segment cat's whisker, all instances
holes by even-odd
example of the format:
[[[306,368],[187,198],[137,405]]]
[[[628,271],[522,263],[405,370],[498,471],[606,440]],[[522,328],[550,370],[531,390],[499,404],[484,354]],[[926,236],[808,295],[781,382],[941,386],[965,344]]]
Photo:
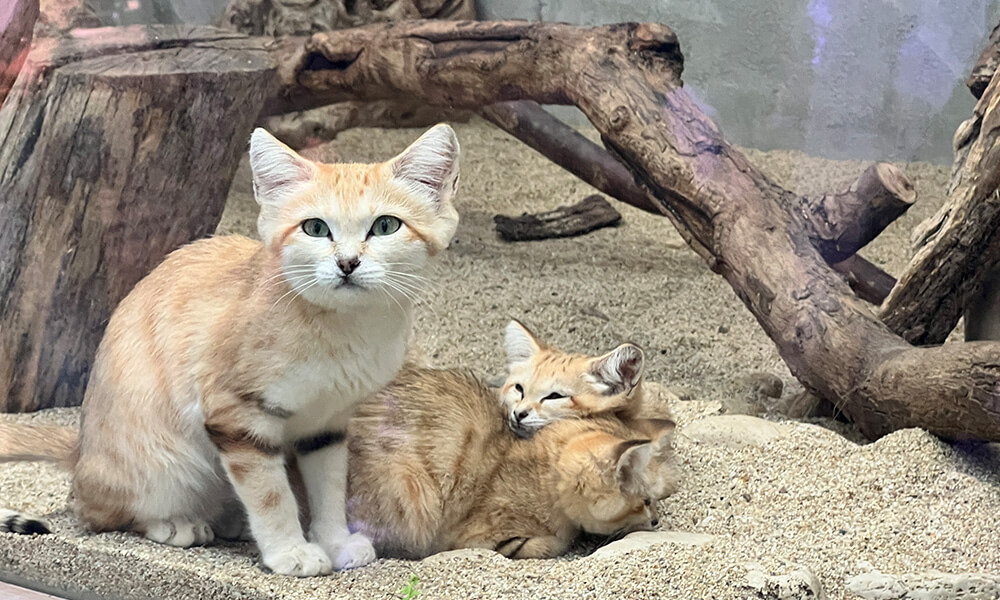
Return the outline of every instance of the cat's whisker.
[[[381,288],[377,288],[379,292],[383,294],[388,300],[390,300],[396,304],[402,314],[405,315],[407,311],[397,299],[390,293],[383,288],[379,287]],[[387,306],[390,306],[387,300]]]
[[[299,290],[299,284],[294,284],[290,286],[290,289],[277,299],[270,309],[274,310],[278,305],[283,299],[291,294],[294,294],[288,304],[290,306],[292,300],[303,291],[318,281],[319,280],[314,277],[312,282],[308,283],[303,289]]]

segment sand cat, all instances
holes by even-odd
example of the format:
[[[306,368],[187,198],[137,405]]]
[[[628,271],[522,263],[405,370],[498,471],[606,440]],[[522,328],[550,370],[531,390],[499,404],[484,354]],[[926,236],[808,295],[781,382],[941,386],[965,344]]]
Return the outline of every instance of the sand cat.
[[[508,427],[506,413],[495,393],[464,371],[405,368],[390,386],[360,406],[349,428],[350,461],[348,515],[351,528],[372,540],[380,556],[418,558],[449,549],[472,547],[493,549],[511,558],[545,558],[563,554],[580,531],[606,535],[651,527],[657,524],[656,501],[674,492],[676,480],[670,445],[673,422],[645,420],[640,432],[613,416],[553,421],[528,439],[518,437]]]
[[[563,353],[539,339],[517,320],[509,322],[505,332],[505,343],[508,360],[508,376],[500,391],[500,395],[510,427],[518,435],[528,437],[541,428],[555,421],[568,418],[582,418],[603,414],[613,414],[627,420],[636,416],[641,407],[642,397],[641,381],[644,361],[643,351],[635,344],[625,343],[604,355],[596,357]]]
[[[206,544],[216,536],[237,535],[242,511],[266,567],[283,575],[310,576],[369,563],[376,556],[368,538],[348,531],[345,514],[348,421],[358,403],[389,382],[402,364],[411,322],[411,296],[423,264],[449,244],[459,220],[451,201],[457,189],[459,145],[451,127],[436,125],[395,158],[383,164],[321,164],[306,160],[259,128],[251,137],[250,155],[261,242],[234,235],[198,241],[175,252],[134,288],[113,314],[99,348],[83,403],[79,442],[71,473],[76,514],[94,531],[134,529],[152,540],[177,546]],[[294,451],[304,479],[313,521],[304,535],[285,469],[285,453]]]

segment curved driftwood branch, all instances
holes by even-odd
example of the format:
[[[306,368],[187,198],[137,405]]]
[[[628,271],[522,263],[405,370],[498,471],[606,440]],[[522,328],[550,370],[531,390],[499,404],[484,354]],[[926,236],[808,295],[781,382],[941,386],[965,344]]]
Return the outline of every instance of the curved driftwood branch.
[[[283,95],[270,105],[272,111],[351,98],[378,99],[409,93],[431,104],[476,109],[500,101],[531,99],[541,103],[576,104],[601,133],[604,142],[623,162],[644,189],[660,203],[691,244],[732,287],[772,339],[795,376],[812,391],[838,405],[870,437],[904,427],[922,427],[948,438],[1000,439],[1000,374],[985,367],[1000,357],[1000,345],[985,343],[943,348],[913,348],[879,321],[825,262],[811,240],[799,197],[773,183],[724,140],[717,128],[680,87],[681,54],[672,30],[659,24],[625,24],[586,29],[562,25],[517,22],[441,23],[430,22],[380,26],[312,36],[281,70],[285,84]]]

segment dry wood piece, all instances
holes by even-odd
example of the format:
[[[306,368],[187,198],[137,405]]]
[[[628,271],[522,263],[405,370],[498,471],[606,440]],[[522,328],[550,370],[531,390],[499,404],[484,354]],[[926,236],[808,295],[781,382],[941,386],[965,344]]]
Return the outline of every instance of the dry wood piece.
[[[32,31],[39,14],[39,5],[38,0],[5,0],[0,7],[0,105],[2,105],[20,71],[28,52],[32,38]]]
[[[422,22],[370,27],[312,36],[301,49],[289,44],[276,50],[284,89],[269,105],[270,110],[301,108],[346,99],[385,99],[404,94],[441,106],[475,109],[497,102],[528,99],[543,103],[569,103],[578,106],[602,134],[603,141],[666,210],[693,249],[727,280],[776,345],[792,372],[808,389],[833,402],[872,438],[902,427],[922,427],[945,438],[1000,440],[1000,406],[994,393],[1000,384],[1000,343],[968,343],[939,348],[913,348],[879,321],[825,262],[813,244],[799,198],[773,183],[724,140],[716,127],[680,87],[681,54],[673,31],[659,24],[628,24],[591,28],[524,22],[451,23]]]
[[[502,239],[510,242],[539,240],[577,236],[585,234],[600,228],[618,225],[621,220],[621,215],[601,195],[593,194],[573,205],[560,207],[554,210],[535,214],[526,214],[516,217],[500,215],[494,216],[496,230]]]
[[[30,55],[24,72],[0,112],[0,286],[0,411],[23,410],[79,404],[97,345],[113,307],[170,250],[213,231],[221,215],[227,191],[254,122],[273,79],[272,63],[261,42],[212,28],[132,27],[82,32],[80,37],[40,40]]]

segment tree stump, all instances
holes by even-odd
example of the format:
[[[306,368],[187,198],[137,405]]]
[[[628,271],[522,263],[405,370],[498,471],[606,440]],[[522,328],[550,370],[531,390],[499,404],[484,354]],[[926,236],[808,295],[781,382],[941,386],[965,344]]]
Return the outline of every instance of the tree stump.
[[[218,223],[233,174],[273,78],[273,66],[261,41],[211,28],[131,27],[100,30],[75,30],[76,36],[39,40],[0,113],[0,301],[0,410],[15,411],[80,404],[95,351],[113,307],[169,252],[190,240],[210,234]]]

